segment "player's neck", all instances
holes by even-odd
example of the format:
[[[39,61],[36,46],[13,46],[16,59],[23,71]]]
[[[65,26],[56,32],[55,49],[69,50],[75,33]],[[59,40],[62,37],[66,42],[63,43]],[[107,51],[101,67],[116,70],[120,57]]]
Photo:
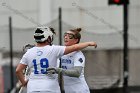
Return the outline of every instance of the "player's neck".
[[[45,42],[43,43],[37,43],[36,46],[38,47],[42,47],[47,45],[51,45],[49,43]]]

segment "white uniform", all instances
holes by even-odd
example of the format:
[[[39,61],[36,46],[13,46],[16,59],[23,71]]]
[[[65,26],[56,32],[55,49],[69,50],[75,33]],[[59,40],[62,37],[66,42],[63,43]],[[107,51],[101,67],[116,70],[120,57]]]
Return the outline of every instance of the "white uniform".
[[[79,78],[74,77],[64,76],[64,87],[65,93],[90,93],[89,88],[85,80],[84,73],[85,62],[85,58],[82,52],[80,51],[75,51],[77,52],[73,52],[69,54],[65,55],[61,57],[62,67],[64,69],[70,69],[75,66],[81,66],[83,67],[82,72]]]
[[[57,74],[50,75],[46,75],[47,71],[46,72],[46,68],[51,67],[56,67],[57,65],[57,59],[63,55],[64,54],[65,46],[53,46],[55,45],[51,46],[47,45],[48,46],[40,47],[34,47],[30,49],[25,53],[20,62],[22,64],[24,64],[28,66],[31,71],[29,78],[29,80],[27,86],[27,93],[37,93],[35,92],[42,93],[60,93],[60,88],[59,86]]]

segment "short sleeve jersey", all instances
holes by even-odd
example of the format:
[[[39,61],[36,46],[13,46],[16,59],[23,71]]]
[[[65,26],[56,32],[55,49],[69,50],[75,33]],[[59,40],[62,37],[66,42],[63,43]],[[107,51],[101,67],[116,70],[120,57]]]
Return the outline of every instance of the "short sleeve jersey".
[[[82,52],[80,51],[76,51],[74,52],[73,52],[69,54],[65,55],[61,57],[62,68],[65,69],[70,69],[74,67],[75,66],[79,66],[83,67],[80,77],[78,79],[76,78],[72,78],[68,76],[64,76],[64,82],[65,80],[64,85],[66,83],[67,84],[71,83],[72,84],[73,83],[80,82],[80,79],[83,78],[84,78],[84,72],[85,62],[85,58]]]
[[[82,67],[82,71],[80,77],[76,78],[78,77],[74,77],[64,76],[63,80],[64,78],[64,88],[66,93],[90,93],[89,90],[88,86],[85,80],[84,73],[85,62],[85,58],[82,52],[80,51],[75,51],[77,52],[72,52],[72,53],[65,55],[61,57],[62,67],[64,69],[71,69],[76,66],[80,66]]]
[[[51,67],[56,67],[57,65],[57,59],[63,55],[65,50],[65,46],[59,46],[51,45],[53,46],[46,45],[48,46],[40,47],[34,47],[28,50],[23,56],[20,62],[22,64],[23,64],[27,65],[31,72],[29,77],[29,81],[27,86],[27,90],[28,92],[37,91],[54,91],[52,92],[58,91],[59,87],[58,81],[57,79],[57,75],[55,74],[50,76],[45,74],[47,73],[46,68]]]

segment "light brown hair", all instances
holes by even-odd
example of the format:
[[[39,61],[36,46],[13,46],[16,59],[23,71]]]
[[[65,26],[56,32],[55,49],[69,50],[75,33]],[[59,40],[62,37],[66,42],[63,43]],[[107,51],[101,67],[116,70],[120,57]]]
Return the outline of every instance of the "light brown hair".
[[[79,28],[75,28],[77,29],[71,29],[69,30],[75,34],[74,37],[75,35],[75,39],[79,39],[78,40],[77,44],[78,42],[79,44],[81,37],[80,31],[83,29]]]

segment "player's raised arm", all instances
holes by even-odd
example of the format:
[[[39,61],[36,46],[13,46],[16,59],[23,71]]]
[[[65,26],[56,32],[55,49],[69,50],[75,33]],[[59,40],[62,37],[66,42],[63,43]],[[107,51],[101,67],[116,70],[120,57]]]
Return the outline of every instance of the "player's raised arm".
[[[85,48],[89,46],[94,46],[96,49],[97,45],[95,42],[85,42],[83,43],[76,44],[69,46],[67,46],[64,53],[65,54],[71,53],[71,52],[80,50]]]

